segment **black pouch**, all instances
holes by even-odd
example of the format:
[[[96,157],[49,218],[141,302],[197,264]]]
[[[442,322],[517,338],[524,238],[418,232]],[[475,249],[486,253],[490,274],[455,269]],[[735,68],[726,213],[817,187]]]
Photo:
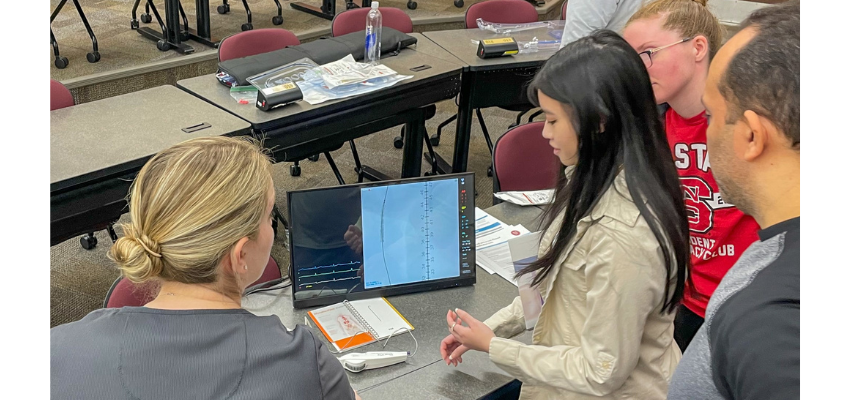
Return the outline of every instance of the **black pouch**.
[[[316,40],[301,45],[256,55],[219,62],[219,71],[225,73],[230,76],[237,86],[248,85],[247,78],[306,57],[320,65],[339,60],[350,53],[357,61],[363,60],[365,56],[365,31],[359,31],[337,37]],[[417,39],[392,28],[384,27],[382,31],[381,54],[396,53],[402,49],[416,43]]]

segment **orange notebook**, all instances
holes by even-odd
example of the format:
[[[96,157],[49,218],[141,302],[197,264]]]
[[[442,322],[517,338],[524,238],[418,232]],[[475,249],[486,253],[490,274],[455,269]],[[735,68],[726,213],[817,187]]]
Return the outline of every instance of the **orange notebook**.
[[[339,351],[344,351],[368,344],[392,336],[404,333],[415,328],[383,297],[378,298],[350,301],[346,301],[314,310],[309,311],[308,314],[327,339]]]

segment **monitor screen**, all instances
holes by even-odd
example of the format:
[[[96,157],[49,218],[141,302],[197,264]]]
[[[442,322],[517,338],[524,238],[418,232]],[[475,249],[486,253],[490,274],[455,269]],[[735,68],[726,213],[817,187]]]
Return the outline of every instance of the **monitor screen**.
[[[298,308],[330,304],[343,300],[392,295],[471,284],[475,283],[474,210],[474,174],[462,173],[302,190],[288,192],[292,289],[294,306]]]

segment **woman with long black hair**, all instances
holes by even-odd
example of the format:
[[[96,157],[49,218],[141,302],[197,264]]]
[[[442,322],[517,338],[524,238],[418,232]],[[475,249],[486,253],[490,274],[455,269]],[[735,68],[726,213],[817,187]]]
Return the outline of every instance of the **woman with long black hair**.
[[[683,295],[689,260],[688,223],[678,178],[654,101],[653,92],[644,63],[626,41],[612,31],[602,30],[565,46],[547,61],[529,86],[529,97],[543,109],[547,121],[543,132],[565,170],[558,183],[553,204],[545,212],[539,257],[517,275],[531,274],[544,303],[534,329],[532,346],[508,339],[526,329],[520,297],[482,323],[459,308],[446,314],[450,334],[441,342],[441,353],[447,364],[458,365],[467,349],[488,352],[493,363],[523,382],[521,399],[557,399],[614,398],[665,399],[668,383],[682,354],[673,339],[673,314]]]

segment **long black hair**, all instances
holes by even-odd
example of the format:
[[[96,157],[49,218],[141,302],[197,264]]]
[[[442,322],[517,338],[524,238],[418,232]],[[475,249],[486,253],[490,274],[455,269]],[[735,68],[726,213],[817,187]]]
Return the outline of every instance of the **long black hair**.
[[[678,177],[658,113],[647,71],[639,56],[625,40],[611,30],[599,30],[562,48],[545,63],[528,87],[528,98],[539,106],[538,91],[562,103],[570,116],[578,138],[578,160],[569,179],[562,173],[556,188],[554,201],[543,215],[544,229],[548,229],[563,210],[565,214],[554,244],[545,254],[519,272],[517,276],[535,272],[533,284],[537,285],[549,274],[556,260],[574,238],[578,221],[589,215],[600,198],[612,185],[621,167],[624,171],[629,193],[660,245],[667,271],[667,282],[676,272],[676,286],[671,296],[669,284],[665,286],[665,300],[662,311],[672,312],[682,299],[690,259],[688,224]]]

